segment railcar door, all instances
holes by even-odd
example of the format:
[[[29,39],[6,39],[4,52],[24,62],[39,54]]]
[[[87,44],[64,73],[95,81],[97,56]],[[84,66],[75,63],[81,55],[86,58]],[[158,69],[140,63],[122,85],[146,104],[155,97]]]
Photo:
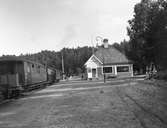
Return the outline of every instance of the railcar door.
[[[24,62],[24,66],[25,78],[25,85],[30,84],[31,84],[32,79],[31,76],[31,64],[27,62]]]

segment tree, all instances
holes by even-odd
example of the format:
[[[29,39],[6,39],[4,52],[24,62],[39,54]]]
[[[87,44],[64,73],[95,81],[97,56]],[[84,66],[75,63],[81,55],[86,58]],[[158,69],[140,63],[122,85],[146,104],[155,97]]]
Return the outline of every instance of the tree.
[[[165,68],[167,68],[166,64],[167,64],[166,59],[167,61],[166,54],[167,49],[166,45],[167,37],[165,36],[167,33],[167,28],[166,30],[167,22],[167,1],[165,0],[160,0],[154,1],[156,0],[142,0],[141,2],[135,5],[134,11],[134,15],[133,19],[129,20],[129,26],[127,29],[130,40],[129,44],[130,46],[130,58],[131,58],[135,61],[135,65],[140,68],[143,68],[151,63],[154,63],[158,69]]]

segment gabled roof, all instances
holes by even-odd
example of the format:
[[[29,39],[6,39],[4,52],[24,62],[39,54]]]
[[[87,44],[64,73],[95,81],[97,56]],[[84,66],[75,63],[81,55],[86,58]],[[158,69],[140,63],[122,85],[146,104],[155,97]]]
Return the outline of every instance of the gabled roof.
[[[22,62],[27,62],[40,65],[43,66],[45,66],[40,63],[26,59],[21,57],[15,56],[6,56],[4,57],[0,57],[0,62],[4,62],[4,61],[8,62],[12,61],[16,62],[20,61],[19,62],[21,61]]]
[[[98,49],[94,54],[100,61],[106,65],[109,64],[125,64],[132,63],[132,61],[128,60],[126,56],[122,53],[113,47],[111,46],[110,46],[107,48],[99,47]]]
[[[89,62],[93,62],[97,64],[102,65],[103,63],[93,54],[86,62],[84,65],[86,66],[88,63]]]

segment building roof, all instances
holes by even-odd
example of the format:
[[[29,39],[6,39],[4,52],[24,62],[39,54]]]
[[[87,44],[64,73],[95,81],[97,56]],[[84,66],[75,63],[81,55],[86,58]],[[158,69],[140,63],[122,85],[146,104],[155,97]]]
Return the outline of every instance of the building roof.
[[[23,62],[27,62],[40,65],[43,66],[45,66],[40,63],[26,59],[21,57],[15,56],[6,56],[4,57],[0,57],[0,62],[5,62],[3,61],[9,62],[7,61],[12,61],[19,62],[17,61],[21,62],[19,61]]]
[[[129,60],[128,60],[126,56],[122,53],[113,47],[111,46],[110,46],[107,48],[99,47],[98,49],[94,54],[102,63],[106,65],[111,64],[128,64],[133,62]]]

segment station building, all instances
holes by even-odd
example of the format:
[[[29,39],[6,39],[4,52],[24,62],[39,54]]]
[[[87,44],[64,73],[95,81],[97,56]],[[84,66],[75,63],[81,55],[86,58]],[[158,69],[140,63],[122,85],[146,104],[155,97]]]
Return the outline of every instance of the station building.
[[[103,45],[100,47],[98,47],[98,50],[93,54],[92,55],[85,64],[88,79],[95,79],[93,78],[99,79],[104,77],[104,74],[106,78],[119,77],[132,77],[133,75],[133,65],[132,61],[131,61],[122,53],[116,49],[112,46],[108,44],[108,39],[104,39],[103,41]]]

